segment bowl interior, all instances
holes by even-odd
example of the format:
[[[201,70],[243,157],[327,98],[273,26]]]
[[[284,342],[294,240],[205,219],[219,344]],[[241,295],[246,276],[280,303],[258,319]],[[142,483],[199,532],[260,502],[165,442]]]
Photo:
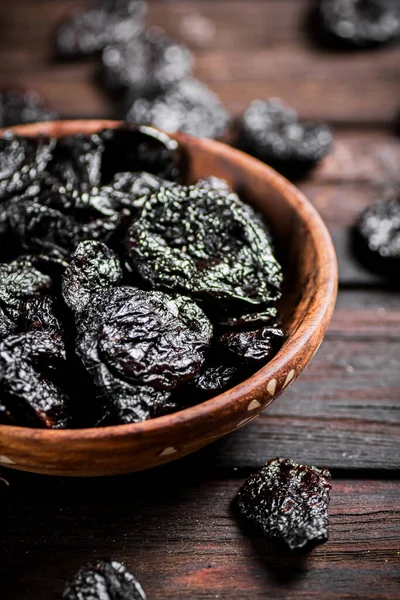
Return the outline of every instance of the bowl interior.
[[[277,255],[283,266],[285,280],[281,308],[287,340],[276,356],[249,379],[228,391],[201,404],[177,413],[137,424],[115,426],[89,430],[34,430],[20,427],[0,426],[0,462],[16,468],[51,474],[90,475],[121,473],[150,467],[187,454],[211,442],[253,418],[276,398],[299,374],[319,347],[332,314],[336,296],[337,268],[333,247],[328,233],[317,213],[297,189],[274,171],[260,162],[238,151],[217,142],[193,138],[184,134],[173,134],[179,143],[187,182],[191,183],[202,177],[213,175],[225,179],[240,196],[262,214],[272,233]],[[11,128],[18,134],[32,136],[45,133],[55,138],[80,132],[92,133],[106,127],[119,127],[121,122],[104,121],[64,121],[40,123]]]

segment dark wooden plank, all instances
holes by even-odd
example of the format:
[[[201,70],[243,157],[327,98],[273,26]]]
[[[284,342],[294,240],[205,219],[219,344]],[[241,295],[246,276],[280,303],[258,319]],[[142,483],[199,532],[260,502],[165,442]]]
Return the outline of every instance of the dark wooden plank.
[[[288,2],[251,3],[245,11],[237,1],[232,9],[228,2],[208,3],[154,3],[148,21],[162,24],[180,37],[185,37],[185,31],[194,29],[186,23],[190,15],[197,19],[207,7],[205,20],[215,26],[215,40],[226,39],[221,46],[211,44],[205,48],[194,48],[196,60],[195,74],[210,85],[219,94],[229,110],[237,114],[255,97],[280,96],[295,106],[305,118],[319,118],[333,121],[374,122],[392,123],[398,108],[398,98],[400,74],[400,49],[396,47],[378,50],[371,53],[354,53],[350,55],[342,53],[322,52],[306,44],[302,46],[299,42],[299,32],[306,37],[301,28],[301,8],[306,9],[306,3]],[[90,66],[60,66],[51,64],[51,35],[56,23],[69,3],[61,4],[42,1],[34,5],[28,0],[19,0],[3,9],[3,32],[0,42],[0,75],[2,85],[17,83],[37,87],[61,114],[78,114],[108,116],[110,109],[100,90],[93,86],[90,76]],[[260,33],[254,36],[257,46],[248,46],[248,39],[253,37],[253,30]],[[274,38],[274,32],[287,31],[283,39],[281,32]],[[236,17],[243,13],[244,22]]]
[[[220,481],[206,476],[213,468],[204,463],[202,468],[191,459],[178,466],[171,466],[141,475],[90,481],[57,480],[20,474],[11,483],[11,499],[0,515],[0,576],[3,597],[12,600],[59,599],[64,582],[85,562],[102,557],[114,557],[124,561],[137,574],[147,592],[149,600],[174,599],[283,598],[288,599],[307,598],[346,599],[355,598],[387,600],[399,598],[398,559],[399,513],[398,509],[399,481],[374,481],[334,480],[330,510],[330,540],[307,554],[292,554],[264,540],[259,534],[241,526],[231,511],[230,504],[244,478]]]

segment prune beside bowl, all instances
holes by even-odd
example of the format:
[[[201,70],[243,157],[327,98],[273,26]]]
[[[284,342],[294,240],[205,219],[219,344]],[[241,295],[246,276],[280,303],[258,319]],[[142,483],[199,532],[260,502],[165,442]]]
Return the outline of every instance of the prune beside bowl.
[[[249,378],[221,394],[189,408],[142,422],[85,429],[39,429],[0,424],[0,464],[16,469],[56,475],[87,476],[119,474],[152,467],[186,455],[210,443],[252,420],[294,382],[318,349],[332,316],[337,290],[337,264],[331,239],[320,217],[303,195],[291,184],[269,167],[239,151],[218,142],[195,138],[182,133],[171,135],[179,144],[185,183],[191,184],[201,178],[215,176],[225,180],[240,197],[254,207],[263,216],[271,231],[278,258],[282,265],[284,276],[283,294],[279,306],[286,338],[281,348],[269,362]],[[86,120],[46,122],[12,128],[16,134],[32,137],[42,134],[55,138],[82,133],[93,134],[105,128],[118,128],[122,123],[115,121]],[[186,391],[189,404],[193,390],[189,385]]]

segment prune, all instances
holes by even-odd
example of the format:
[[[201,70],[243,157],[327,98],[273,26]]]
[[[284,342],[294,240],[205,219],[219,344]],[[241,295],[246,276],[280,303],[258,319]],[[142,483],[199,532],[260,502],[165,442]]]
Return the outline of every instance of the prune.
[[[102,55],[103,70],[102,75],[105,85],[113,91],[120,92],[128,89],[136,97],[165,91],[183,78],[190,74],[193,61],[192,55],[186,47],[170,38],[159,28],[150,28],[133,37],[127,42],[117,42],[105,48]]]
[[[57,380],[60,370],[64,369],[65,355],[64,343],[58,336],[48,331],[35,331],[10,336],[0,343],[0,417],[4,423],[35,427],[56,428],[64,428],[69,426],[68,398],[62,390],[53,380]]]
[[[243,485],[237,495],[237,503],[242,515],[259,526],[266,536],[284,541],[292,550],[304,547],[308,542],[322,542],[328,539],[328,518],[327,513],[329,501],[329,492],[331,488],[329,471],[301,465],[287,459],[275,459],[268,462],[261,470],[250,477]]]
[[[146,596],[141,585],[135,577],[121,562],[113,561],[99,561],[94,564],[90,564],[80,569],[72,581],[66,586],[62,596],[63,600],[146,600]]]
[[[78,10],[60,24],[56,33],[56,50],[58,55],[65,58],[76,58],[96,54],[105,48],[109,44],[115,41],[126,42],[141,30],[146,12],[146,2],[139,0],[104,0],[100,3],[94,3],[92,9],[87,11]]]
[[[222,392],[233,384],[237,379],[239,367],[233,364],[211,364],[206,364],[206,366],[199,375],[197,375],[194,381],[196,388],[202,391],[216,394]]]
[[[148,292],[130,287],[117,287],[92,295],[90,302],[81,313],[78,322],[78,333],[76,343],[76,352],[89,372],[93,373],[99,388],[106,388],[102,366],[121,379],[136,385],[149,385],[164,390],[172,389],[192,378],[199,372],[211,343],[212,327],[202,310],[191,299],[181,296],[172,297],[160,292]]]
[[[263,328],[249,331],[229,332],[222,334],[219,340],[220,346],[229,352],[243,360],[250,362],[265,362],[270,359],[282,343],[284,338],[283,330],[275,327],[263,327]]]
[[[28,188],[44,172],[51,157],[55,142],[46,137],[25,138],[20,136],[17,136],[10,132],[5,132],[0,139],[0,201],[11,195],[22,191]]]
[[[224,180],[214,176],[208,176],[210,177],[205,177],[198,180],[195,185],[200,188],[207,191],[213,191],[220,192],[224,194],[228,194],[232,192],[232,191],[228,183]]]
[[[219,138],[226,128],[229,121],[229,117],[217,96],[204,84],[192,78],[183,80],[163,94],[137,98],[134,94],[128,93],[126,104],[125,120],[143,124],[149,124],[168,132],[180,131],[195,136],[205,138]]]
[[[400,37],[400,9],[396,2],[389,0],[321,0],[319,8],[319,19],[328,42],[334,42],[342,46],[351,47],[364,47],[380,45],[391,41],[396,38]]]
[[[91,294],[117,285],[121,282],[123,274],[117,255],[103,243],[91,240],[87,240],[79,244],[71,258],[69,266],[66,268],[62,283],[62,294],[65,302],[70,309],[77,312],[81,311],[89,301]]]
[[[222,327],[226,327],[230,329],[235,329],[239,328],[243,329],[248,328],[254,328],[258,326],[263,326],[267,325],[270,326],[279,323],[278,311],[276,307],[268,307],[261,312],[256,312],[245,314],[235,315],[229,315],[222,316],[218,322],[218,325]]]
[[[176,181],[180,179],[179,159],[179,144],[167,135],[151,127],[128,125],[114,130],[103,130],[102,135],[105,145],[102,166],[102,175],[103,183],[108,184],[114,177],[116,173],[129,172],[140,172],[144,171],[170,181]]]
[[[172,189],[163,187],[147,198],[140,214],[128,230],[126,245],[130,264],[152,288],[176,291],[204,300],[216,307],[224,302],[258,306],[280,298],[281,269],[272,252],[268,234],[251,207],[243,204],[235,194],[204,190],[195,186],[185,187],[176,185]]]
[[[356,253],[360,259],[367,267],[384,275],[393,276],[397,283],[400,264],[400,196],[394,196],[388,200],[381,200],[365,210],[360,217],[354,232],[354,241]]]
[[[38,93],[32,90],[11,89],[9,90],[0,90],[0,128],[5,128],[20,124],[51,120],[57,118],[56,113],[50,110]]]
[[[25,252],[44,253],[60,259],[67,259],[81,241],[89,239],[98,240],[106,242],[111,239],[129,216],[129,210],[114,211],[115,200],[108,189],[100,188],[93,188],[88,191],[84,188],[68,192],[64,190],[46,192],[34,199],[29,196],[16,197],[11,200],[5,211],[7,221],[7,236],[11,233]]]
[[[104,144],[99,134],[86,135],[81,133],[76,135],[62,138],[57,141],[48,169],[51,174],[50,182],[54,182],[56,187],[64,186],[68,190],[84,185],[93,186],[99,186],[101,182],[101,175],[100,171]]]
[[[50,296],[42,296],[40,297],[32,297],[27,299],[22,302],[21,311],[21,328],[25,331],[47,331],[55,334],[61,337],[63,333],[63,327],[61,319],[59,315],[60,309],[57,298]]]
[[[156,191],[161,187],[171,187],[175,184],[150,173],[144,172],[133,173],[129,172],[116,174],[110,185],[115,192],[120,192],[122,197],[121,200],[121,206],[124,206],[134,212],[142,207],[147,196]]]
[[[299,124],[296,112],[277,99],[271,99],[266,101],[258,100],[253,101],[236,123],[236,146],[252,155],[269,164],[277,170],[289,176],[301,175],[308,169],[317,163],[329,153],[332,142],[332,135],[327,125],[311,123]]]

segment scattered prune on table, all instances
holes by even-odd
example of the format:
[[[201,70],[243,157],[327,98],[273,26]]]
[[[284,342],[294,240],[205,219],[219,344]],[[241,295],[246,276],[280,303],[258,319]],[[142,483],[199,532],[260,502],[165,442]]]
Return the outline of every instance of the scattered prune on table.
[[[126,286],[114,288],[92,295],[91,300],[79,316],[76,351],[89,372],[93,373],[99,388],[104,388],[103,366],[116,376],[130,383],[138,385],[149,385],[164,390],[173,389],[196,375],[200,370],[210,345],[213,331],[211,324],[201,309],[189,298],[182,296],[173,297],[161,292],[149,292]]]
[[[108,185],[117,173],[130,172],[146,172],[170,181],[177,181],[181,178],[179,164],[180,160],[178,143],[166,134],[151,127],[131,125],[127,125],[116,129],[103,130],[101,134],[105,144],[105,148],[102,163],[102,181]]]
[[[189,78],[181,81],[171,89],[162,94],[137,98],[135,94],[128,92],[126,103],[125,117],[126,121],[152,125],[168,132],[180,131],[195,136],[205,138],[219,138],[228,126],[229,116],[217,96],[204,84],[197,80]]]
[[[120,263],[116,254],[103,243],[92,240],[88,240],[80,243],[71,257],[70,263],[65,271],[62,283],[62,294],[65,302],[70,309],[77,312],[81,311],[86,305],[90,299],[91,294],[117,285],[121,282],[123,275]]]
[[[191,53],[185,46],[173,40],[159,28],[150,28],[133,37],[127,42],[115,42],[104,49],[102,56],[102,78],[106,86],[114,92],[122,92],[128,89],[136,98],[144,95],[160,93],[168,89],[191,73],[193,60]]]
[[[242,515],[260,527],[266,536],[284,541],[292,550],[303,547],[310,542],[322,542],[328,539],[328,516],[329,492],[331,488],[329,471],[301,465],[289,459],[275,459],[270,461],[258,472],[254,474],[243,484],[237,495],[237,503]]]
[[[314,123],[299,124],[296,112],[278,99],[270,99],[266,101],[260,100],[254,100],[236,122],[236,138],[235,145],[239,148],[260,159],[284,174],[292,177],[301,175],[308,169],[317,163],[329,153],[332,143],[332,135],[327,125]]]
[[[20,89],[4,89],[0,91],[0,128],[10,127],[15,125],[57,119],[57,114],[50,110],[44,101],[36,91]]]
[[[361,215],[354,231],[354,243],[356,254],[365,266],[383,275],[394,276],[397,284],[400,264],[400,196],[396,195],[387,200],[380,200],[365,210]]]
[[[145,0],[103,0],[93,4],[91,9],[87,11],[79,9],[75,11],[60,24],[56,32],[56,51],[59,56],[65,58],[76,58],[93,55],[101,51],[109,44],[115,41],[126,42],[132,37],[138,34],[143,27],[143,23],[147,10]]]
[[[319,20],[328,42],[347,47],[367,47],[381,45],[400,37],[400,8],[397,2],[389,0],[321,0],[319,7]]]
[[[70,425],[68,405],[68,399],[64,391],[54,382],[63,377],[60,373],[65,367],[65,351],[62,339],[55,334],[45,331],[33,331],[16,335],[11,335],[0,343],[0,418],[3,423],[23,426],[49,428],[64,428]]]
[[[172,189],[163,187],[147,198],[139,216],[129,228],[126,241],[129,262],[142,278],[154,288],[180,292],[208,302],[219,309],[223,303],[261,306],[280,298],[281,268],[273,254],[268,233],[251,207],[243,204],[235,194],[202,189],[196,186],[185,187],[176,185]]]
[[[262,327],[264,328],[253,330],[229,332],[222,334],[218,341],[221,347],[244,361],[253,362],[266,362],[274,355],[283,342],[284,334],[281,329],[274,327]]]
[[[21,192],[29,187],[44,172],[51,157],[55,141],[44,136],[32,138],[25,138],[6,131],[0,139],[0,201],[13,194]]]
[[[122,564],[114,560],[110,561],[101,560],[93,564],[89,564],[81,568],[71,582],[66,585],[62,596],[63,600],[146,600],[146,596],[141,585],[133,574]]]

